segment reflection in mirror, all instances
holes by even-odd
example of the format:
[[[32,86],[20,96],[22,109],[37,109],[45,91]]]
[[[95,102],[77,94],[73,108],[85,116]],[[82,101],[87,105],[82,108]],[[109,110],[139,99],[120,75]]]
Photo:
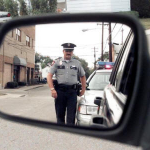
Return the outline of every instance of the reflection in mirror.
[[[116,59],[118,54],[128,35],[130,28],[123,24],[102,22],[97,22],[93,23],[71,23],[39,25],[24,27],[19,27],[12,30],[7,34],[0,49],[0,89],[0,110],[4,112],[12,115],[25,117],[52,122],[56,122],[63,123],[63,122],[74,125],[87,126],[92,126],[92,119],[95,115],[95,123],[97,122],[102,127],[108,127],[118,123],[122,114],[123,109],[115,99],[112,99],[111,103],[107,102],[103,99],[103,90],[109,83],[109,78]],[[80,80],[84,83],[83,77],[85,73],[87,85],[87,87],[83,96],[76,96],[77,88],[79,93],[84,92],[83,88],[81,91],[78,83]],[[49,72],[54,75],[52,79],[60,85],[54,87],[56,91],[53,88],[47,81],[47,76]],[[113,114],[114,124],[109,125],[109,119],[105,112],[108,108],[111,114]],[[109,103],[109,108],[108,107],[104,104]],[[57,96],[56,100],[53,98]],[[51,82],[50,78],[48,81]],[[66,44],[62,46],[65,42]]]

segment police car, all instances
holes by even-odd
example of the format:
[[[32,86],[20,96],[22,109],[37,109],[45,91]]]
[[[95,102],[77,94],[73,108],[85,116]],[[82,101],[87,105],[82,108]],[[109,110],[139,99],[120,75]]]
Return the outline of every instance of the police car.
[[[108,62],[98,61],[96,64],[96,68],[99,69],[113,69],[114,63],[115,62]]]
[[[87,80],[87,87],[84,96],[78,98],[77,111],[77,118],[76,116],[77,121],[76,123],[77,125],[81,125],[85,126],[85,125],[89,126],[92,115],[96,115],[101,113],[102,109],[98,105],[94,104],[94,101],[97,99],[102,99],[103,97],[104,92],[103,91],[106,86],[107,85],[109,84],[109,80],[112,69],[100,69],[95,71],[94,71]]]

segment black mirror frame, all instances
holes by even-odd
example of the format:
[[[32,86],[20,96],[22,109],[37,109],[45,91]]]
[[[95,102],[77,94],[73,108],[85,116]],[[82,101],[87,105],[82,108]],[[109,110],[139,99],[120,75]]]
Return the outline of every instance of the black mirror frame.
[[[116,22],[124,24],[130,26],[134,33],[137,52],[137,70],[135,80],[134,88],[132,94],[128,96],[127,103],[122,117],[119,123],[114,127],[108,129],[102,128],[75,127],[67,125],[60,125],[53,123],[25,118],[13,116],[0,112],[0,116],[1,118],[20,123],[49,129],[53,129],[63,131],[86,135],[110,140],[138,146],[141,145],[142,137],[143,131],[144,133],[144,128],[146,117],[150,102],[148,98],[150,97],[150,93],[145,90],[150,89],[150,84],[146,81],[150,81],[150,70],[148,67],[144,68],[146,63],[146,66],[150,66],[150,61],[146,38],[143,27],[142,26],[137,19],[131,16],[119,14],[111,13],[84,13],[82,14],[54,14],[42,16],[27,17],[15,19],[5,23],[1,25],[0,32],[0,45],[4,37],[7,32],[12,29],[18,26],[33,25],[37,24],[56,23],[62,23],[85,22]]]

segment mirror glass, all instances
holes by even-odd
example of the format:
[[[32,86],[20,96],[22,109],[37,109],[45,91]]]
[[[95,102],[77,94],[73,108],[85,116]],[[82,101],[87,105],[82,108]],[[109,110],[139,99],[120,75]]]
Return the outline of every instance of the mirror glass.
[[[92,126],[92,117],[99,117],[98,122],[100,124],[104,127],[109,127],[118,123],[123,112],[123,107],[120,107],[119,102],[117,102],[112,98],[111,104],[105,100],[107,99],[103,99],[104,89],[109,83],[110,75],[116,59],[131,29],[126,25],[117,23],[99,22],[89,22],[87,23],[73,23],[51,24],[47,24],[23,27],[19,27],[12,30],[6,35],[0,50],[0,111],[7,113],[7,114],[58,123],[56,115],[57,113],[61,118],[64,114],[69,117],[64,117],[65,122],[71,122],[70,120],[74,120],[76,122],[68,124],[84,126]],[[47,82],[47,76],[51,68],[59,69],[58,74],[53,76],[53,80],[59,79],[65,76],[66,83],[73,82],[72,80],[73,76],[76,77],[76,72],[82,74],[78,67],[82,66],[85,73],[87,83],[85,92],[83,96],[74,96],[74,94],[67,93],[68,89],[76,90],[77,87],[72,86],[72,85],[61,88],[64,95],[60,92],[58,97],[64,102],[57,104],[51,94],[53,90],[51,91]],[[113,114],[111,118],[114,123],[109,124],[109,118],[104,111],[109,110]],[[63,59],[64,55],[63,48],[68,57],[72,57],[72,64]],[[61,111],[65,100],[68,108],[65,112]],[[67,66],[68,64],[70,77],[67,81]],[[67,50],[71,50],[72,43],[74,48],[73,52],[67,52]],[[78,88],[80,84],[80,77],[78,76],[75,80],[79,81]],[[109,103],[109,108],[107,108],[107,103]],[[63,47],[63,43],[67,43]],[[69,97],[67,102],[66,97]],[[123,100],[126,101],[126,96]],[[62,64],[66,63],[66,65]]]

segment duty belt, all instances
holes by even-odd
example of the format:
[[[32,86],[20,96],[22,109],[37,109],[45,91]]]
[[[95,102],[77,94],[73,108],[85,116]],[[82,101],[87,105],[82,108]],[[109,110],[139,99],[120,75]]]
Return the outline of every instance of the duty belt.
[[[73,90],[77,90],[77,84],[72,85],[58,84],[58,89],[62,91],[65,91],[73,89]]]

